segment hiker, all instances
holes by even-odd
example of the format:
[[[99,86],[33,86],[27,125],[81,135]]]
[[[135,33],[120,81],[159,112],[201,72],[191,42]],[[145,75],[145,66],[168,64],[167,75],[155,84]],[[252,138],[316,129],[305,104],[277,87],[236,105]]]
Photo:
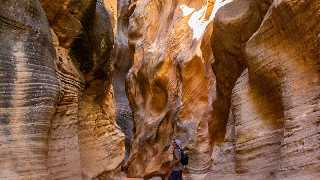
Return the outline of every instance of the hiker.
[[[181,141],[177,139],[173,141],[173,163],[173,168],[171,173],[168,179],[169,180],[182,180],[182,173],[184,166],[188,164],[188,156],[186,155],[181,147]]]

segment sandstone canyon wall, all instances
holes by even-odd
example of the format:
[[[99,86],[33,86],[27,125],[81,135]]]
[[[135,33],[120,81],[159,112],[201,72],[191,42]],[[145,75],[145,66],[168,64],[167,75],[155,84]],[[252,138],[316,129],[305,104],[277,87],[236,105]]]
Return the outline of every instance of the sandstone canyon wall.
[[[128,74],[128,96],[134,112],[135,133],[128,165],[128,176],[149,176],[165,174],[170,166],[170,142],[174,137],[183,141],[183,145],[190,156],[190,163],[186,168],[186,179],[319,179],[319,141],[319,49],[318,22],[319,1],[270,1],[266,0],[256,1],[244,0],[222,1],[137,1],[135,9],[130,18],[129,33],[129,43],[133,44],[134,63]]]
[[[169,1],[137,1],[135,9],[130,18],[129,35],[129,41],[134,49],[134,63],[128,75],[128,96],[134,113],[135,133],[128,164],[128,176],[137,176],[163,175],[168,172],[172,158],[171,142],[174,137],[182,140],[190,155],[189,171],[201,172],[207,170],[210,166],[210,159],[211,151],[208,125],[212,117],[212,103],[214,76],[211,66],[212,54],[210,43],[210,38],[212,31],[212,27],[210,23],[213,19],[216,8],[213,1],[194,1],[187,7],[186,2]]]
[[[0,77],[0,117],[1,121],[0,132],[0,158],[0,179],[30,178],[35,179],[44,179],[48,178],[47,156],[50,121],[54,114],[59,95],[59,83],[55,71],[54,63],[55,55],[51,40],[49,26],[44,13],[38,1],[27,1],[24,3],[17,3],[14,1],[3,1],[0,7],[0,40],[1,44],[0,53],[0,66],[1,70]]]
[[[111,20],[113,13],[100,1],[89,0],[85,1],[74,1],[64,0],[51,2],[44,0],[40,1],[28,0],[19,2],[10,0],[1,5],[1,117],[1,165],[0,179],[93,179],[106,172],[118,168],[124,157],[124,136],[116,124],[113,91],[111,80],[111,63],[110,58],[114,39],[112,26],[115,26]]]
[[[318,180],[320,176],[320,0],[95,0],[3,0],[0,5],[0,179],[99,179],[104,180],[159,179],[166,177],[172,167],[172,139],[179,139],[190,158],[183,175],[186,180],[210,180],[214,179],[229,180]]]

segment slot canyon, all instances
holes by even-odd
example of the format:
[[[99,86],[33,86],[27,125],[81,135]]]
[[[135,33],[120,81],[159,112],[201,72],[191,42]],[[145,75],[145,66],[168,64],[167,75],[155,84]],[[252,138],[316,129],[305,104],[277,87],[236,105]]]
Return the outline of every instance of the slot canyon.
[[[178,139],[190,162],[183,169],[183,180],[320,180],[320,0],[0,0],[0,180],[166,180],[173,167],[173,140]]]

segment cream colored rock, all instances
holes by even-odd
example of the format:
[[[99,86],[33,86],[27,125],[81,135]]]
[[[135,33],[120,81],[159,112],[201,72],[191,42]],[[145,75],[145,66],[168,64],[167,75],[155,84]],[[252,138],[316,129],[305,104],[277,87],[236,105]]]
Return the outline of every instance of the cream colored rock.
[[[225,49],[237,59],[243,59],[243,65],[246,69],[238,79],[235,86],[231,85],[232,89],[231,101],[232,113],[235,123],[233,127],[235,131],[233,145],[234,150],[233,154],[235,167],[235,172],[225,174],[220,170],[216,172],[218,166],[213,167],[214,172],[208,174],[207,179],[310,179],[317,179],[319,175],[319,154],[319,126],[315,124],[319,121],[318,112],[319,102],[318,93],[320,93],[318,51],[312,50],[319,46],[318,39],[319,28],[315,23],[319,17],[313,12],[319,12],[319,1],[297,2],[286,0],[288,1],[274,1],[258,29],[250,38],[241,54],[237,53],[235,45]],[[223,41],[226,47],[235,41]],[[222,72],[229,69],[220,65]],[[218,82],[221,76],[215,70]],[[258,2],[259,8],[264,7],[262,3]],[[216,52],[216,62],[220,60]],[[231,37],[226,32],[224,37]],[[228,132],[231,126],[226,126]],[[220,84],[226,81],[221,80]]]
[[[248,42],[246,48],[246,52],[248,59],[249,79],[260,88],[265,86],[270,87],[269,92],[279,96],[273,103],[281,103],[282,107],[277,106],[271,109],[273,110],[272,114],[277,115],[278,111],[283,116],[281,146],[279,154],[279,168],[276,174],[278,179],[317,179],[320,175],[320,165],[319,130],[319,112],[320,102],[319,95],[320,91],[319,60],[320,55],[318,50],[320,45],[319,39],[320,27],[318,24],[319,20],[320,4],[318,0],[304,1],[295,1],[283,0],[274,2],[268,12],[261,26],[257,32]],[[267,94],[261,94],[266,98]]]
[[[34,179],[36,180],[49,179],[48,162],[47,164],[48,153],[48,135],[51,125],[51,120],[54,116],[56,104],[59,96],[59,83],[55,71],[54,60],[55,62],[55,54],[50,34],[49,25],[44,12],[39,2],[31,0],[23,1],[1,1],[0,6],[0,179],[12,180],[21,179]]]
[[[113,45],[113,36],[110,12],[106,10],[101,2],[91,5],[84,1],[78,4],[74,1],[58,1],[52,2],[42,1],[52,28],[50,36],[49,25],[39,2],[35,1],[16,2],[7,1],[1,5],[0,32],[1,39],[0,54],[1,59],[0,78],[0,117],[1,123],[0,132],[6,136],[0,136],[0,168],[0,179],[93,179],[109,171],[116,170],[124,158],[124,137],[116,122],[113,89],[111,83],[111,65],[110,58]],[[83,26],[92,25],[84,32]],[[75,22],[82,26],[73,26]],[[62,14],[68,15],[63,19]]]
[[[109,171],[117,169],[124,158],[124,138],[122,133],[118,127],[116,121],[113,90],[110,77],[111,72],[111,68],[109,60],[113,44],[113,34],[109,11],[108,13],[100,1],[96,6],[95,16],[91,16],[92,26],[85,36],[82,36],[82,39],[72,42],[73,46],[69,49],[58,47],[56,48],[59,56],[57,64],[59,77],[61,81],[62,85],[63,96],[58,106],[56,115],[53,121],[56,127],[52,129],[52,137],[50,149],[51,174],[54,179],[94,179]]]
[[[79,120],[78,118],[79,114],[79,106],[80,98],[84,85],[83,77],[69,56],[69,50],[58,46],[56,46],[57,58],[56,65],[58,78],[60,82],[61,94],[54,117],[52,119],[49,138],[49,144],[48,161],[50,174],[53,179],[81,179],[81,165],[79,139],[79,126],[78,128]],[[55,40],[55,44],[59,44]]]
[[[106,8],[107,12],[109,12],[112,17],[111,21],[113,29],[114,34],[116,32],[117,32],[118,17],[118,12],[117,7],[118,9],[118,4],[117,0],[103,0],[104,6]]]
[[[316,0],[191,0],[58,0],[6,1],[0,3],[0,179],[55,179],[94,180],[165,179],[172,168],[172,138],[182,139],[184,149],[190,155],[189,164],[183,172],[184,180],[314,180],[320,178],[320,108],[320,25],[320,2]]]
[[[236,147],[239,137],[237,136],[239,123],[234,115],[238,111],[232,111],[231,105],[234,98],[233,95],[233,91],[237,80],[246,67],[246,57],[244,53],[245,44],[253,34],[259,27],[266,11],[266,8],[261,7],[262,3],[256,1],[238,0],[234,0],[220,9],[216,17],[214,24],[214,31],[211,41],[213,49],[215,60],[213,64],[213,68],[216,76],[216,84],[215,95],[213,99],[213,119],[209,125],[210,127],[211,137],[214,142],[212,158],[213,158],[213,165],[210,172],[207,177],[216,179],[233,178],[237,177],[236,173],[241,173],[246,170],[251,170],[256,169],[254,165],[244,170],[238,165],[248,162],[244,160],[240,162]],[[254,118],[255,112],[250,112],[246,118]],[[249,107],[245,106],[243,101],[239,102],[237,100],[237,103],[249,109]],[[248,128],[248,123],[243,128]],[[240,90],[245,89],[245,87],[241,87]],[[249,130],[245,129],[245,133]]]

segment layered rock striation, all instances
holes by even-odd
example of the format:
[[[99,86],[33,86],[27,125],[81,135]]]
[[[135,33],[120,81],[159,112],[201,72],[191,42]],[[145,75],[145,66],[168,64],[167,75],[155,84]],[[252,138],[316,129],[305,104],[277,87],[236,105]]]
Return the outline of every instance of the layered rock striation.
[[[246,179],[261,180],[315,180],[320,178],[320,50],[320,2],[316,0],[152,0],[29,0],[22,1],[6,0],[0,3],[0,179],[98,179],[105,180],[146,179],[165,179],[172,169],[172,140],[179,139],[190,159],[183,173],[184,178],[189,180],[209,180],[213,179],[242,180]]]
[[[47,163],[47,157],[50,122],[55,113],[55,109],[59,96],[59,83],[55,70],[55,52],[52,44],[49,27],[47,20],[39,2],[26,0],[22,2],[10,1],[1,2],[0,9],[0,169],[0,179],[47,179],[49,175]]]
[[[170,164],[170,142],[174,137],[182,140],[191,160],[186,169],[186,179],[317,179],[319,175],[319,118],[318,114],[319,100],[319,77],[318,46],[318,28],[316,24],[319,1],[253,1],[235,0],[233,1],[194,1],[190,2],[178,1],[137,1],[134,14],[130,17],[129,42],[134,45],[134,63],[128,75],[128,96],[133,108],[136,128],[128,169],[128,176],[149,176],[165,174]],[[212,65],[213,72],[208,68],[207,64]],[[210,9],[211,4],[214,8]]]
[[[0,179],[93,179],[119,167],[124,158],[124,135],[116,124],[116,118],[111,73],[111,63],[110,58],[114,40],[112,13],[102,1],[70,1],[66,0],[56,1],[27,1],[22,2],[8,1],[0,5],[1,11],[1,84],[1,97],[0,102],[1,123],[6,123],[1,126],[1,146]]]

